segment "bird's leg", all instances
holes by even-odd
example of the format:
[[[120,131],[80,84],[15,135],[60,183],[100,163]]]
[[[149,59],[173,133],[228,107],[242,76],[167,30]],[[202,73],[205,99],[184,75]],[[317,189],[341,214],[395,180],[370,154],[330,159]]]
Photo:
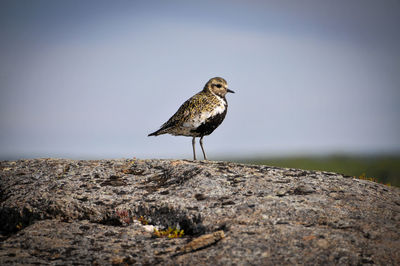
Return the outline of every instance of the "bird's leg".
[[[192,140],[193,154],[194,160],[196,160],[195,144],[195,137],[193,137]]]
[[[200,139],[200,145],[203,153],[204,159],[205,160],[207,160],[206,154],[204,150],[203,143],[203,135]]]

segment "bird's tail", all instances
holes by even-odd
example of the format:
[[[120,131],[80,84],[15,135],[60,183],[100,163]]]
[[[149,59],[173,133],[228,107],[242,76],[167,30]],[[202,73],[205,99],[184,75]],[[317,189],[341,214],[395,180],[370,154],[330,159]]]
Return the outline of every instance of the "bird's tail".
[[[160,129],[154,132],[149,134],[148,136],[157,136],[163,133],[159,132],[162,130]]]

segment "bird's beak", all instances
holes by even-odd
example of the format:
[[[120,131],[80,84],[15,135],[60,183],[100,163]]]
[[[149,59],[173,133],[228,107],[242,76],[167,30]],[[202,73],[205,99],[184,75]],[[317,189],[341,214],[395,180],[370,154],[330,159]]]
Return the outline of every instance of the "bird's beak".
[[[229,89],[227,89],[227,92],[231,93],[235,93],[235,92]]]

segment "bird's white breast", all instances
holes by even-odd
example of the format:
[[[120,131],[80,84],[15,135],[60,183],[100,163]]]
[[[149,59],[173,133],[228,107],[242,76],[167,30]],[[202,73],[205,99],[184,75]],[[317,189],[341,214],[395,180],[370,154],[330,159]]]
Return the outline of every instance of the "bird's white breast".
[[[182,127],[193,128],[197,128],[209,118],[222,113],[224,112],[226,108],[226,104],[225,100],[218,96],[216,96],[219,101],[218,105],[211,110],[209,111],[205,111],[198,114],[200,115],[195,116],[189,121],[185,122]]]

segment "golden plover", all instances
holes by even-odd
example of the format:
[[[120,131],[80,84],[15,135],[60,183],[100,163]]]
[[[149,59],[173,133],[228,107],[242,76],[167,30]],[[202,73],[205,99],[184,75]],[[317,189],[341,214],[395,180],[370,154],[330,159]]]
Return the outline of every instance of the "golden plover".
[[[203,137],[212,133],[222,122],[226,116],[228,105],[225,96],[228,92],[233,93],[235,92],[228,89],[227,81],[220,77],[216,77],[209,80],[201,91],[183,103],[178,110],[167,122],[162,125],[160,129],[148,135],[149,136],[157,136],[163,134],[169,134],[177,136],[188,136],[192,137],[193,156],[196,161],[195,142],[195,138],[200,136],[200,144],[203,154],[205,160],[207,160],[203,145]]]

